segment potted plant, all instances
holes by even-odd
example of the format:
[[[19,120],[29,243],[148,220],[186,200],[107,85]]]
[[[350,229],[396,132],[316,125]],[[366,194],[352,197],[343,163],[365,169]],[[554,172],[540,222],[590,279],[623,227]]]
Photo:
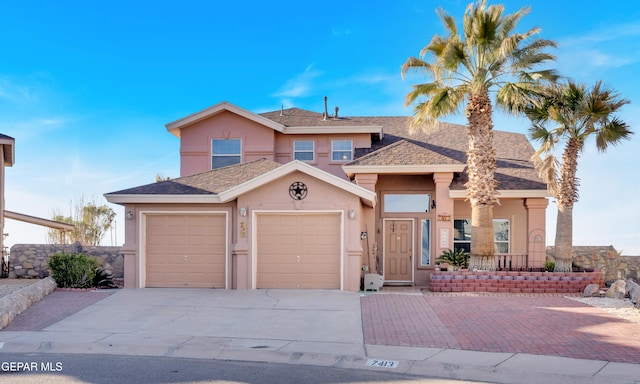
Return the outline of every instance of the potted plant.
[[[470,256],[465,250],[460,248],[461,249],[445,250],[442,254],[436,261],[442,263],[446,263],[451,266],[452,266],[453,270],[457,270],[461,268],[467,268]]]

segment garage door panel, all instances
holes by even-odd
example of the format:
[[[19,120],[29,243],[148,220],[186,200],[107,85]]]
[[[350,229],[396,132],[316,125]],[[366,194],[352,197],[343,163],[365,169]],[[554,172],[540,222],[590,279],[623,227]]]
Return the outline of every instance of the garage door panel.
[[[226,280],[226,216],[218,214],[148,214],[146,218],[146,287],[205,287],[224,288]]]
[[[337,214],[326,214],[307,213],[303,214],[272,214],[258,216],[257,245],[257,288],[309,288],[340,289],[340,246],[341,216]]]

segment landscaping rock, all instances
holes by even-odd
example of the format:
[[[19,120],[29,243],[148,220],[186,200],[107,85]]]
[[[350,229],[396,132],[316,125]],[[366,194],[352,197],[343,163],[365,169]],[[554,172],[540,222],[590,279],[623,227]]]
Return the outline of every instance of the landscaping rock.
[[[616,280],[606,292],[605,296],[609,298],[623,299],[625,297],[626,293],[626,282],[623,280]]]
[[[583,293],[583,297],[592,297],[599,296],[599,288],[598,284],[590,284],[584,289]]]
[[[631,300],[631,302],[637,306],[640,304],[640,285],[630,280],[629,279],[626,283],[626,287],[625,289]]]

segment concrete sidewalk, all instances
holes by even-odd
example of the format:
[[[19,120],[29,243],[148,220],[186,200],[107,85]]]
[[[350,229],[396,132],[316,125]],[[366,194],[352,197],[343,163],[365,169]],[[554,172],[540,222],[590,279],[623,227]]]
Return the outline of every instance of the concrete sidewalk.
[[[379,341],[365,340],[362,315],[367,307],[361,303],[377,304],[386,301],[384,312],[411,324],[419,330],[418,318],[437,315],[425,314],[420,299],[423,295],[368,294],[334,291],[271,290],[235,291],[199,289],[121,289],[112,294],[102,292],[106,297],[63,319],[38,331],[0,331],[0,360],[7,361],[13,353],[82,353],[169,356],[204,359],[218,359],[318,365],[358,369],[391,370],[420,376],[507,383],[640,383],[640,365],[599,360],[589,360],[517,352],[480,352],[444,347],[382,345]],[[70,303],[80,297],[87,291],[65,296]],[[637,333],[627,337],[640,339],[640,327]],[[42,303],[45,308],[49,305],[46,298]],[[603,320],[599,326],[608,326]],[[57,301],[57,307],[65,304]],[[30,316],[27,310],[22,316]]]

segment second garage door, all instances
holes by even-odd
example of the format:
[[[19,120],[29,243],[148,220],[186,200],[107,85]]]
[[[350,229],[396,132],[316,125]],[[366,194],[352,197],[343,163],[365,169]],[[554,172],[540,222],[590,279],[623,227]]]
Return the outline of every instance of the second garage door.
[[[258,218],[257,239],[257,288],[292,288],[315,289],[340,289],[341,267],[341,214],[299,213],[301,214],[260,214]]]
[[[146,287],[189,287],[212,288],[226,288],[226,214],[146,214],[145,256],[146,262]]]

